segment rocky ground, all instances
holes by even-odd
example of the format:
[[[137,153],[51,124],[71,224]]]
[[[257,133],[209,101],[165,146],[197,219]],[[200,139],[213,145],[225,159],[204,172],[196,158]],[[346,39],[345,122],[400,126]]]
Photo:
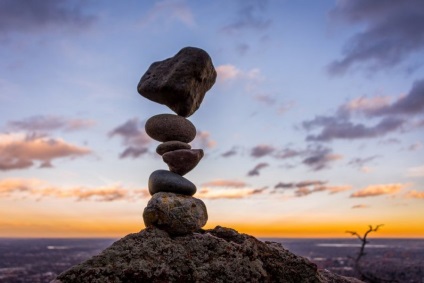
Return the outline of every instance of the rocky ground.
[[[201,231],[183,236],[171,236],[165,231],[152,227],[127,236],[116,242],[99,255],[71,268],[58,276],[54,283],[80,282],[221,282],[291,282],[295,283],[308,282],[333,282],[337,283],[360,282],[356,279],[340,276],[324,270],[319,270],[315,264],[302,257],[294,255],[279,244],[274,242],[262,242],[251,236],[239,233],[235,230],[218,226],[214,229]]]

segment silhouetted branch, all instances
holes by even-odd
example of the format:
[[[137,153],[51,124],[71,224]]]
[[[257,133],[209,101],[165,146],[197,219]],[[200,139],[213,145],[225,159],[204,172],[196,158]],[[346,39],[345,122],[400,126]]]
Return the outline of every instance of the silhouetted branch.
[[[348,233],[352,235],[352,236],[356,236],[361,242],[361,246],[357,256],[355,260],[354,269],[355,269],[355,273],[360,276],[361,279],[367,279],[371,282],[383,282],[381,281],[377,281],[379,280],[375,277],[366,276],[362,271],[359,264],[360,259],[365,255],[365,252],[364,252],[366,244],[370,242],[367,241],[368,234],[372,232],[377,232],[380,227],[384,225],[385,224],[379,224],[374,227],[371,225],[368,226],[369,228],[364,234],[363,236],[359,235],[356,231],[346,231],[346,233]]]

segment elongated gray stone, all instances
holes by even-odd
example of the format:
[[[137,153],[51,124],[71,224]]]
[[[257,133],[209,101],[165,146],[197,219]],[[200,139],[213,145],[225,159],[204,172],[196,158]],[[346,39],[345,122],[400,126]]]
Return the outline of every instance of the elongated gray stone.
[[[206,224],[208,217],[205,204],[199,199],[189,196],[163,192],[157,193],[151,198],[143,212],[143,219],[146,227],[154,226],[167,232],[172,235],[185,235],[197,231]]]
[[[170,171],[178,174],[182,176],[190,171],[195,168],[204,155],[203,150],[201,149],[183,149],[179,150],[171,151],[166,153],[162,155],[163,160],[169,167]]]
[[[162,155],[165,153],[176,150],[183,149],[191,149],[191,145],[190,144],[178,141],[169,141],[167,142],[162,143],[156,148],[156,152],[160,155]]]
[[[178,52],[175,56],[162,61],[154,62],[141,78],[137,88],[138,92],[146,98],[153,101],[167,106],[179,115],[187,117],[193,114],[199,107],[206,93],[215,83],[217,74],[210,57],[207,52],[199,48],[191,47],[185,47]]]
[[[191,142],[195,138],[196,134],[196,129],[194,125],[188,120],[183,117],[177,115],[171,114],[160,114],[151,117],[146,121],[145,128],[147,134],[152,138],[158,141],[164,142],[171,141],[179,141],[187,143]]]
[[[193,183],[181,176],[175,173],[165,170],[156,170],[149,176],[148,186],[150,194],[153,195],[160,192],[169,192],[173,193],[186,195],[190,196],[194,195],[196,191],[196,187]]]

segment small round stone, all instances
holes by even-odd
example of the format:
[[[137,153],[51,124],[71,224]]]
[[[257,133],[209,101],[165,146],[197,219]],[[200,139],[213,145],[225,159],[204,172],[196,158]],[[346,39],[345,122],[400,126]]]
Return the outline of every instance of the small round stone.
[[[146,227],[153,226],[166,231],[170,234],[177,235],[185,235],[197,231],[206,224],[208,217],[205,204],[199,199],[188,196],[163,192],[161,192],[156,194],[151,198],[143,212],[143,219]]]
[[[164,153],[176,150],[183,149],[191,149],[191,145],[190,144],[178,141],[168,141],[163,143],[162,143],[156,148],[156,152],[160,155],[163,155]]]
[[[153,195],[160,192],[169,192],[173,193],[186,195],[190,196],[194,195],[196,191],[196,187],[193,183],[181,176],[175,173],[165,170],[156,170],[149,176],[148,186],[150,194]]]
[[[171,141],[180,141],[185,143],[189,143],[195,138],[196,134],[196,128],[190,121],[183,117],[177,115],[169,114],[160,114],[152,117],[147,120],[145,126],[146,133],[152,138],[158,141],[164,142]]]
[[[201,149],[183,149],[179,150],[171,151],[166,153],[162,155],[163,160],[169,167],[170,171],[178,174],[182,176],[192,170],[197,165],[204,155],[203,150]]]

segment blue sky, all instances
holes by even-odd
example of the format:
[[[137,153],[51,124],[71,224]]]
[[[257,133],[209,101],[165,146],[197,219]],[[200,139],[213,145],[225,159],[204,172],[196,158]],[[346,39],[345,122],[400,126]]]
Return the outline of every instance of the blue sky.
[[[261,236],[342,236],[345,230],[359,229],[369,224],[385,224],[382,236],[424,236],[423,208],[424,190],[423,136],[424,116],[424,5],[418,0],[397,2],[389,1],[169,1],[6,1],[0,1],[0,232],[0,236],[117,236],[143,228],[142,211],[149,198],[146,187],[149,174],[157,169],[168,169],[154,150],[158,144],[145,135],[144,123],[150,116],[173,111],[140,96],[135,89],[139,80],[151,63],[171,57],[185,46],[200,47],[209,53],[218,72],[217,82],[207,94],[199,110],[189,118],[199,131],[192,148],[204,148],[205,156],[196,168],[185,176],[197,185],[197,196],[205,201],[209,212],[209,227],[220,224]]]

